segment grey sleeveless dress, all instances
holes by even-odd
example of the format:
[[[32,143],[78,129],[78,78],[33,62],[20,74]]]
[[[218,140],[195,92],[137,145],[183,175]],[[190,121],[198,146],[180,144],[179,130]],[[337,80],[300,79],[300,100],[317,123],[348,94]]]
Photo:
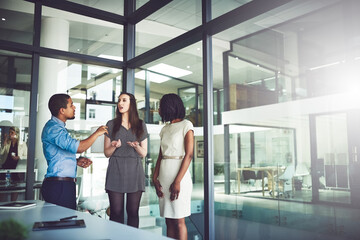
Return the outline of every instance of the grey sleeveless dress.
[[[114,119],[107,122],[109,135],[107,135],[112,140],[110,141],[121,139],[121,147],[117,148],[110,158],[109,163],[107,170],[106,176],[105,189],[107,191],[112,191],[122,193],[131,193],[141,191],[145,191],[145,175],[142,163],[142,159],[139,155],[135,150],[135,149],[127,145],[127,141],[137,141],[136,137],[131,128],[127,130],[122,125],[113,138]],[[144,133],[138,141],[140,142],[147,138],[147,129],[145,124],[143,120],[143,125]]]

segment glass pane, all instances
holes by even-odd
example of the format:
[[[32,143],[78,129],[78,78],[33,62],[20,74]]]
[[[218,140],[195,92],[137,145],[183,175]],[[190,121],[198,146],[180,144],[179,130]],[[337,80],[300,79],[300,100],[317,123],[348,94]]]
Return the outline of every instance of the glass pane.
[[[2,63],[0,67],[0,157],[0,202],[12,201],[25,199],[25,186],[28,148],[27,147],[28,142],[30,97],[31,75],[31,71],[32,61],[31,56],[0,50],[0,62]],[[9,171],[10,179],[6,181],[6,172]],[[35,175],[38,175],[36,170]]]
[[[185,109],[185,113],[186,117],[190,119],[194,123],[198,121],[199,116],[196,116],[198,112],[197,101],[196,87],[190,87],[186,88],[178,89],[178,93],[179,95],[182,99],[184,103]]]
[[[171,93],[175,93],[182,97],[186,108],[186,118],[192,121],[195,127],[201,125],[201,110],[199,110],[202,103],[198,100],[202,98],[201,94],[202,88],[198,86],[203,83],[200,77],[198,76],[202,74],[198,66],[201,65],[201,58],[197,55],[188,55],[187,52],[193,49],[199,48],[199,44],[197,43],[170,55],[145,65],[141,69],[137,69],[135,75],[136,80],[135,81],[136,86],[145,85],[145,78],[148,77],[150,82],[150,118],[149,123],[159,123],[161,120],[158,113],[159,101],[164,94]],[[184,58],[188,58],[186,65],[181,60]],[[195,97],[196,91],[198,91],[198,95],[197,98]],[[197,70],[192,70],[193,68]]]
[[[196,71],[192,71],[193,64],[201,64],[201,57],[187,54],[188,50],[196,47],[191,45],[189,48],[182,49],[163,58],[136,69],[135,78],[136,99],[142,99],[145,92],[145,79],[148,79],[150,83],[149,116],[149,122],[152,124],[147,124],[150,135],[149,138],[149,155],[144,167],[148,176],[151,177],[158,158],[160,143],[160,138],[159,133],[164,125],[161,120],[158,112],[159,108],[159,102],[163,95],[170,93],[178,94],[182,98],[186,110],[186,114],[185,118],[193,122],[195,126],[196,114],[200,120],[201,118],[200,112],[197,112],[198,108],[198,100],[199,96],[197,90],[200,86],[193,84],[190,80],[202,75],[201,69],[196,68]],[[189,167],[189,169],[193,183],[193,189],[191,201],[191,211],[195,218],[186,218],[186,222],[189,239],[200,239],[201,236],[197,228],[203,223],[203,161],[204,155],[203,144],[203,129],[199,127],[195,131],[195,141],[194,158]],[[151,211],[151,215],[157,218],[157,225],[161,227],[163,235],[166,235],[166,228],[165,219],[160,217],[158,199],[152,185],[151,188],[144,193],[144,198],[149,200],[149,206]],[[186,57],[189,57],[188,67],[180,60]],[[140,108],[140,104],[137,105],[139,109],[145,109],[145,104]],[[202,81],[200,77],[196,82]],[[147,206],[147,201],[143,203]],[[195,46],[199,46],[198,42]]]
[[[223,192],[229,198],[234,197],[234,204],[229,206],[222,204],[221,209],[216,215],[217,223],[225,227],[216,229],[216,235],[218,239],[243,238],[242,233],[251,229],[244,227],[242,232],[234,233],[229,226],[244,226],[244,222],[259,223],[264,227],[277,231],[278,226],[291,230],[301,230],[302,237],[322,234],[327,237],[334,236],[339,239],[354,238],[356,231],[351,219],[343,216],[347,214],[346,205],[358,214],[356,207],[350,207],[350,193],[348,132],[353,132],[344,112],[349,108],[359,109],[359,61],[359,45],[353,38],[360,35],[357,26],[359,18],[355,10],[360,4],[356,1],[341,1],[336,3],[313,1],[294,1],[289,5],[285,5],[236,26],[214,36],[219,41],[229,41],[229,49],[215,42],[213,46],[214,56],[223,56],[213,60],[214,72],[214,86],[220,86],[225,81],[230,87],[224,91],[230,106],[222,115],[223,124],[229,124],[229,139],[224,139],[224,159],[217,160],[216,164],[224,164],[224,173],[215,165],[216,170],[223,179],[214,190],[219,194]],[[264,128],[245,132],[231,133],[232,126]],[[242,214],[240,220],[236,218],[238,211]],[[315,148],[317,152],[316,157],[312,158]],[[220,214],[228,210],[226,217]],[[283,19],[269,17],[275,15]],[[311,121],[315,115],[315,124]],[[310,132],[315,125],[315,132]],[[262,235],[258,238],[268,238]]]
[[[41,46],[66,51],[73,52],[122,61],[123,27],[122,25],[116,24],[79,15],[62,11],[47,7],[43,7],[42,16]]]
[[[37,114],[37,124],[35,160],[35,165],[38,170],[38,180],[42,180],[46,172],[47,164],[42,149],[41,138],[40,138],[43,127],[50,117],[50,113],[47,106],[50,97],[56,93],[66,93],[70,95],[76,108],[75,113],[75,119],[66,121],[66,126],[71,136],[79,140],[85,139],[101,125],[105,125],[110,120],[114,118],[115,111],[117,103],[117,95],[121,90],[121,80],[122,70],[75,62],[41,57],[40,59],[39,78],[39,110]],[[92,166],[85,169],[77,167],[78,189],[78,210],[83,211],[88,211],[105,217],[105,211],[109,205],[108,201],[108,197],[104,190],[106,171],[108,164],[108,158],[105,158],[103,151],[104,141],[103,137],[99,137],[91,147],[86,152],[82,154],[90,158],[93,162]],[[47,80],[52,78],[52,82]]]
[[[201,24],[201,1],[177,0],[179,1],[172,1],[159,10],[140,22],[136,26],[136,55],[140,55],[148,50],[157,46],[182,34],[187,30],[193,29]]]
[[[116,14],[123,15],[124,13],[124,8],[123,10],[124,2],[123,0],[112,1],[108,1],[88,0],[66,0],[68,1],[80,4],[94,8],[110,12]]]
[[[137,9],[141,7],[148,2],[150,1],[148,0],[136,0],[136,9]]]
[[[229,0],[212,0],[211,3],[212,17],[213,19],[222,15],[228,12],[245,4],[252,1],[253,0],[243,0],[239,1]]]
[[[2,0],[0,3],[0,39],[10,41],[27,44],[31,45],[33,41],[33,33],[34,11],[34,4],[29,2],[17,0]]]
[[[345,113],[341,114],[337,114],[320,116],[316,117],[317,154],[317,165],[320,172],[318,181],[319,181],[319,201],[333,202],[350,203],[349,169],[348,149],[347,122],[347,118]]]

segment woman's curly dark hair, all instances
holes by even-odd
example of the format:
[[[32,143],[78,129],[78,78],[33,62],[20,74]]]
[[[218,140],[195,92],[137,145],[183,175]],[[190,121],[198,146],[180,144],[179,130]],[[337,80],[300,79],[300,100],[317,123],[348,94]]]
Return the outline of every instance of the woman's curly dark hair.
[[[130,99],[129,114],[129,121],[131,128],[132,132],[136,135],[137,140],[140,140],[141,137],[144,132],[143,125],[143,121],[140,119],[138,114],[136,100],[133,94],[125,92],[124,92],[119,95],[119,97],[124,94],[128,95]],[[112,135],[114,135],[111,137],[115,137],[116,132],[119,130],[122,123],[122,115],[119,110],[118,106],[117,104],[116,113],[116,117],[114,123],[114,127]]]
[[[175,119],[184,119],[185,115],[185,108],[183,102],[180,97],[176,94],[170,93],[172,94],[167,94],[162,97],[160,101],[160,115],[162,119],[163,122],[166,122],[171,121]]]

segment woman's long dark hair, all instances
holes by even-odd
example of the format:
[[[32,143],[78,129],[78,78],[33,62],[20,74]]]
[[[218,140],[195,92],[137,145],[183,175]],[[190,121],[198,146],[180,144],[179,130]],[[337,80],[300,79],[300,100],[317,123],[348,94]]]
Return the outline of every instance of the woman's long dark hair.
[[[139,119],[139,117],[137,109],[136,100],[133,94],[125,92],[124,92],[119,95],[119,97],[124,94],[128,95],[130,99],[129,114],[129,121],[131,128],[132,132],[136,135],[137,140],[139,141],[143,133],[144,133],[143,124],[142,120]],[[116,113],[116,117],[114,123],[114,128],[112,133],[112,137],[114,138],[117,131],[119,130],[122,123],[122,115],[120,112],[117,103]]]

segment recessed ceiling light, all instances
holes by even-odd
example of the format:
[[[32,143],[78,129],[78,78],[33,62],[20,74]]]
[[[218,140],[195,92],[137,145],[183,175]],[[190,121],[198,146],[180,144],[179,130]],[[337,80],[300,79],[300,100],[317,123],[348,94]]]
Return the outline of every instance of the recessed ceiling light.
[[[190,69],[188,68],[190,68],[189,64],[186,68]]]
[[[2,21],[6,21],[6,19],[5,18],[1,18]]]
[[[153,82],[158,83],[162,83],[167,81],[171,78],[161,75],[152,72],[148,72],[148,76],[150,81]],[[135,77],[139,79],[145,80],[145,72],[143,69],[135,74]]]
[[[197,48],[198,51],[200,51],[200,48]]]
[[[97,57],[100,57],[110,59],[119,61],[123,61],[123,57],[114,56],[110,55],[101,54]]]
[[[162,63],[161,63],[159,64],[158,64],[149,68],[148,69],[154,72],[160,73],[165,75],[177,78],[182,77],[193,73],[190,71],[179,68]]]

